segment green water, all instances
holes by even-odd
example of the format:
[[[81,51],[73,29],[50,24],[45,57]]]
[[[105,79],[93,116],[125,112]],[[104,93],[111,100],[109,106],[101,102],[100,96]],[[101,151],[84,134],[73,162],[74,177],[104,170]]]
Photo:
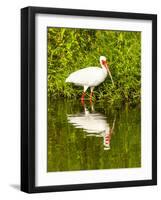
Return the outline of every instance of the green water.
[[[117,109],[113,107],[109,107],[108,104],[95,102],[92,106],[87,100],[86,105],[82,106],[79,100],[48,100],[48,157],[47,170],[48,172],[61,171],[105,169],[126,168],[132,168],[141,167],[141,141],[140,110],[139,106],[132,108],[125,106],[122,108]]]

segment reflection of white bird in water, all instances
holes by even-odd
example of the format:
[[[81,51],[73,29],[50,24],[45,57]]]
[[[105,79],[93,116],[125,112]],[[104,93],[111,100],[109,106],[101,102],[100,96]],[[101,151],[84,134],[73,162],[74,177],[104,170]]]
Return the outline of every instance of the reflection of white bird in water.
[[[114,120],[112,128],[110,128],[110,127],[106,120],[106,117],[100,113],[96,112],[94,112],[90,113],[86,107],[84,113],[74,114],[68,115],[68,122],[72,124],[77,128],[83,129],[86,133],[90,133],[86,135],[89,136],[103,137],[104,149],[105,150],[109,150],[110,148],[110,142],[114,127],[115,123],[115,120]]]
[[[87,67],[83,69],[81,69],[75,72],[71,73],[67,79],[66,78],[66,82],[74,83],[76,85],[85,87],[81,98],[82,103],[84,100],[86,90],[90,87],[91,92],[90,95],[90,100],[92,100],[92,98],[94,87],[98,86],[101,83],[106,79],[107,75],[107,73],[109,73],[112,83],[113,84],[114,84],[113,81],[112,76],[109,69],[109,66],[106,60],[106,57],[102,56],[100,56],[100,63],[102,67],[103,68],[97,67]]]

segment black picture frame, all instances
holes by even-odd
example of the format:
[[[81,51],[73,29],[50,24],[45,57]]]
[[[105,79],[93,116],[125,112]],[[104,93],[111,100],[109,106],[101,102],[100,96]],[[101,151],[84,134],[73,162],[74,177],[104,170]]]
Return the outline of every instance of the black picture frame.
[[[56,8],[34,7],[27,7],[21,9],[21,190],[28,193],[49,192],[75,190],[95,189],[138,186],[157,185],[157,15],[151,14],[128,13],[118,12],[84,10],[66,9]],[[44,14],[55,14],[66,15],[81,16],[117,18],[129,19],[148,20],[152,20],[152,179],[148,180],[129,181],[113,182],[92,183],[86,184],[65,185],[53,186],[41,186],[39,187],[35,186],[35,119],[35,37],[35,15],[39,13]]]

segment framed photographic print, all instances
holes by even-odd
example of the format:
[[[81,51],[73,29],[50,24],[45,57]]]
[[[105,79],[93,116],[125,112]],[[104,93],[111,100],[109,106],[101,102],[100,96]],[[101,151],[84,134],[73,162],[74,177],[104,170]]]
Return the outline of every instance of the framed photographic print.
[[[157,180],[157,16],[153,14],[143,14],[101,11],[34,7],[21,8],[21,190],[28,193],[58,191],[93,189],[136,186],[157,185]]]

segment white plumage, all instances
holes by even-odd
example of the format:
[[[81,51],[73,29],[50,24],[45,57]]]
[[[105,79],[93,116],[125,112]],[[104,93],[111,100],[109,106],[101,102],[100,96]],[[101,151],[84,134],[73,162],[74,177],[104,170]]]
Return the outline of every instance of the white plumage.
[[[110,127],[106,120],[106,118],[105,116],[101,114],[96,112],[92,113],[90,113],[85,107],[85,113],[70,114],[70,116],[68,113],[68,121],[73,124],[76,128],[80,128],[84,130],[85,132],[90,133],[96,133],[100,134],[104,132],[109,132]]]
[[[98,86],[101,83],[106,79],[107,75],[108,72],[111,78],[113,84],[113,82],[112,77],[110,72],[109,67],[106,61],[106,57],[102,56],[100,56],[100,63],[102,67],[103,68],[97,67],[87,67],[83,69],[81,69],[77,71],[70,74],[66,80],[66,82],[74,83],[76,85],[85,87],[84,88],[84,92],[83,92],[81,100],[84,101],[84,98],[86,90],[90,87],[91,91],[90,97],[90,101],[92,98],[94,87]]]
[[[86,68],[78,70],[79,71],[74,72],[71,74],[69,76],[66,80],[66,82],[70,82],[75,84],[78,85],[83,86],[94,87],[98,85],[104,81],[107,75],[107,71],[106,69],[104,70],[98,67],[86,67]]]
[[[112,133],[114,128],[114,123],[112,128],[109,127],[111,126],[107,123],[106,118],[103,114],[96,112],[92,112],[91,114],[85,106],[85,108],[84,113],[70,114],[67,115],[68,121],[70,123],[74,125],[76,127],[74,128],[83,129],[83,131],[87,133],[87,137],[88,136],[102,137],[103,139],[104,148],[105,150],[109,150],[110,148],[110,142]]]

